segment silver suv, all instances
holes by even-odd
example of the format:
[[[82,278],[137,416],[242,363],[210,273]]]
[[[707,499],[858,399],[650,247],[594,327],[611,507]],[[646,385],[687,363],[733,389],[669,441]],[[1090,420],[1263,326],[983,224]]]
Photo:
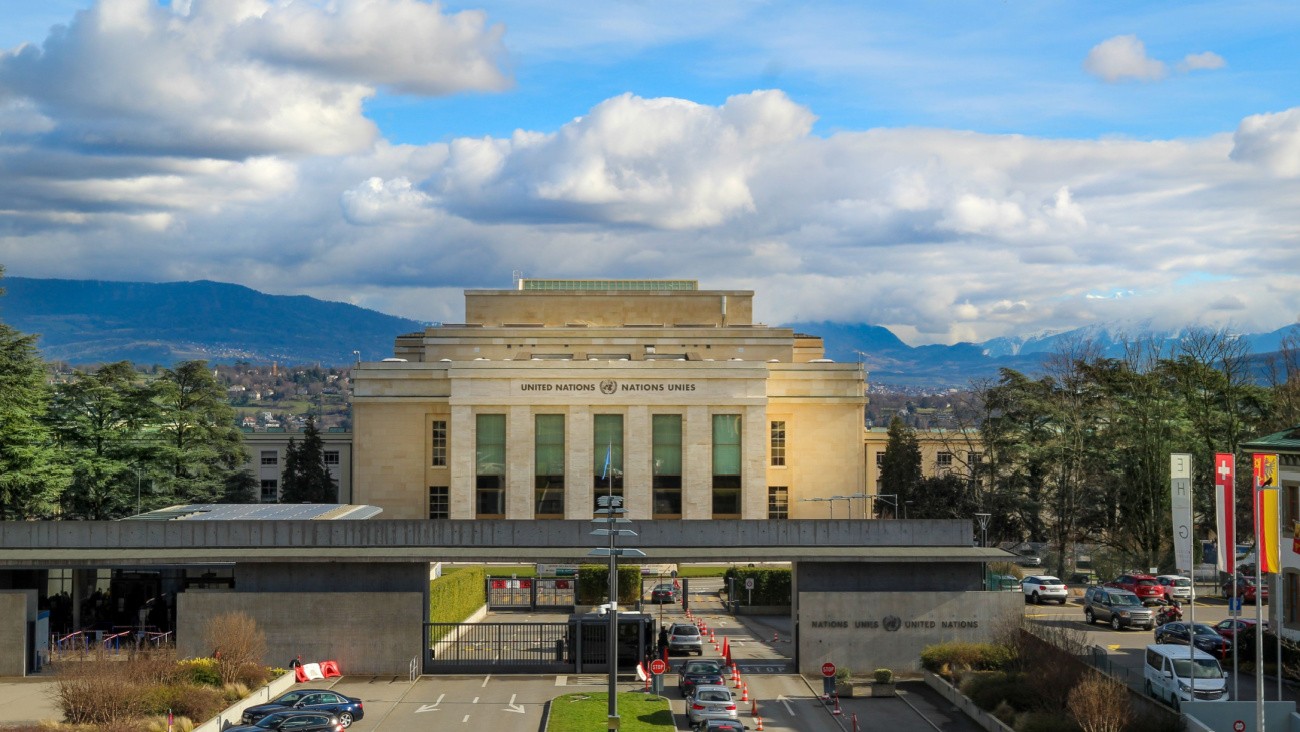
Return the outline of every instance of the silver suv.
[[[1155,624],[1153,609],[1146,608],[1136,594],[1129,591],[1110,587],[1094,586],[1087,589],[1083,600],[1085,621],[1091,625],[1097,621],[1108,622],[1113,629],[1117,630],[1127,627],[1135,627],[1151,630]]]

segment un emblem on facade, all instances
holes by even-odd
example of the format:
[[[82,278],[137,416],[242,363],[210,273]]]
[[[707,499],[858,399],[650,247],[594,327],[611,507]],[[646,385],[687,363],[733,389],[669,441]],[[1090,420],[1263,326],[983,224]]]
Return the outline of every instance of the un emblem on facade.
[[[885,630],[889,632],[897,631],[901,626],[901,618],[891,615],[883,618],[882,625]]]
[[[617,383],[613,380],[602,380],[599,386],[600,390],[603,394],[610,395],[615,393],[617,389]]]

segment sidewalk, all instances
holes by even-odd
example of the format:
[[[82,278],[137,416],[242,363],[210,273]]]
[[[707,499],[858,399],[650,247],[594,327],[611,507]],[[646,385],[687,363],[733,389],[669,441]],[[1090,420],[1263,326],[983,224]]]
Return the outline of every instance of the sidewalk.
[[[39,677],[23,678],[0,678],[0,725],[24,723],[34,723],[44,720],[62,720],[62,713],[54,702],[56,686],[52,679]]]

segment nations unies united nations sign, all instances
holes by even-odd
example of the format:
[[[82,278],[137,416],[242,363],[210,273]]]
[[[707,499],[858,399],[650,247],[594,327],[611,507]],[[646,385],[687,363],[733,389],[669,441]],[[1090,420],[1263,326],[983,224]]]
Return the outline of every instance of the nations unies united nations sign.
[[[605,379],[596,381],[516,381],[516,389],[522,393],[567,393],[611,396],[644,393],[687,393],[697,391],[697,383],[693,381],[654,381]]]

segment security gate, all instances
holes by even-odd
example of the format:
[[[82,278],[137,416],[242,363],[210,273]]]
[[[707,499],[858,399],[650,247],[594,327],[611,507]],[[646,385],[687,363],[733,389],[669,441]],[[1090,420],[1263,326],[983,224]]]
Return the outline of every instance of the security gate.
[[[608,673],[608,617],[591,614],[571,616],[566,623],[425,623],[425,674],[530,673]],[[633,673],[638,662],[653,654],[656,625],[654,619],[644,612],[619,615],[618,658],[620,673]]]
[[[573,609],[576,604],[576,580],[563,578],[541,578],[509,579],[488,577],[486,581],[486,594],[489,608],[493,610],[533,610],[541,608],[554,609]]]

